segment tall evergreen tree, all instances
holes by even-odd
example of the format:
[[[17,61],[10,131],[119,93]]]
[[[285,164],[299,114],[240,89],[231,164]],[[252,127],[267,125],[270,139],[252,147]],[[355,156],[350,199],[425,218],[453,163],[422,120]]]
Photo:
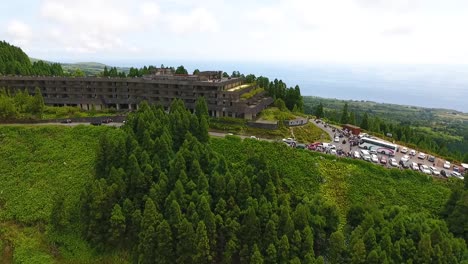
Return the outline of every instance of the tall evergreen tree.
[[[173,263],[175,258],[174,251],[172,234],[171,229],[169,224],[165,219],[157,226],[155,237],[156,241],[155,260],[156,263],[167,264]]]
[[[197,263],[210,263],[212,259],[211,253],[210,250],[210,243],[208,238],[207,231],[205,225],[203,221],[200,221],[197,226],[195,238],[195,251],[194,262]]]

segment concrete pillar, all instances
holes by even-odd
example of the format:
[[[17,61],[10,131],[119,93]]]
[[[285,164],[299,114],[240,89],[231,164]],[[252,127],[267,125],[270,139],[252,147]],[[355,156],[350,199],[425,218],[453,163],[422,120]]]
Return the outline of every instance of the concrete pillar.
[[[132,104],[130,102],[128,105],[128,109],[131,110],[132,110]]]
[[[120,110],[120,104],[117,103],[116,106],[116,110]]]

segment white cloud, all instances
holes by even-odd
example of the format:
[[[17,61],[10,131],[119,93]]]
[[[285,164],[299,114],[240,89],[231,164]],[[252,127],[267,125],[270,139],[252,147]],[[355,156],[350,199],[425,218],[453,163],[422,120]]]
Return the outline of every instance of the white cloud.
[[[26,49],[28,45],[33,37],[33,34],[31,28],[26,24],[20,21],[16,20],[13,20],[8,23],[7,27],[6,32],[16,45],[25,46]]]
[[[199,32],[206,33],[213,33],[218,32],[219,28],[218,22],[212,14],[204,8],[196,8],[187,14],[173,13],[168,15],[165,19],[169,22],[169,26],[172,32],[180,34],[199,33]]]

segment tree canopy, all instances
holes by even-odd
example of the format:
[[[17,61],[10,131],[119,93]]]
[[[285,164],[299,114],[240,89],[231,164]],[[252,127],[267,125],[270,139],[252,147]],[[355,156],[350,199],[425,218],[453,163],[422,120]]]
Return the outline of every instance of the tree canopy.
[[[266,158],[261,152],[241,154],[249,157],[239,165],[228,156],[214,151],[207,136],[207,127],[200,125],[206,117],[205,105],[201,98],[193,115],[187,111],[182,101],[174,100],[168,114],[160,107],[151,107],[143,102],[137,112],[130,115],[120,134],[103,134],[97,156],[95,177],[83,194],[81,216],[84,235],[97,250],[108,251],[120,247],[129,251],[137,263],[310,263],[330,262],[339,263],[372,262],[377,263],[410,261],[414,263],[425,263],[429,259],[457,263],[466,257],[466,244],[462,239],[454,238],[443,221],[429,218],[426,214],[413,212],[397,206],[376,207],[354,204],[345,219],[340,218],[336,205],[325,200],[319,196],[307,196],[289,189],[289,183],[284,180],[275,162]],[[232,152],[244,151],[240,142]],[[233,138],[231,143],[236,145],[237,139]],[[251,141],[257,145],[263,142]]]

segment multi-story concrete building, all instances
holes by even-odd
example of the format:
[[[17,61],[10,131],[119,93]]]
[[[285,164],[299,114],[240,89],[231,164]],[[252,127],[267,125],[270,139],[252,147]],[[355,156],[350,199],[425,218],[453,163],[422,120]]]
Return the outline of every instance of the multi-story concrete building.
[[[33,95],[36,86],[40,89],[46,104],[56,106],[76,106],[86,110],[94,108],[98,110],[112,107],[118,110],[129,109],[136,109],[141,101],[146,100],[151,104],[159,103],[167,109],[175,98],[183,100],[187,108],[193,111],[197,97],[202,96],[206,99],[210,116],[217,117],[225,116],[252,119],[262,110],[273,102],[273,98],[265,96],[265,92],[251,93],[257,86],[249,84],[244,84],[242,78],[222,78],[222,72],[214,71],[201,72],[197,75],[178,75],[167,69],[157,69],[153,74],[138,78],[78,77],[52,77],[30,76],[0,76],[0,86],[8,89],[13,93],[19,89],[27,91]]]

